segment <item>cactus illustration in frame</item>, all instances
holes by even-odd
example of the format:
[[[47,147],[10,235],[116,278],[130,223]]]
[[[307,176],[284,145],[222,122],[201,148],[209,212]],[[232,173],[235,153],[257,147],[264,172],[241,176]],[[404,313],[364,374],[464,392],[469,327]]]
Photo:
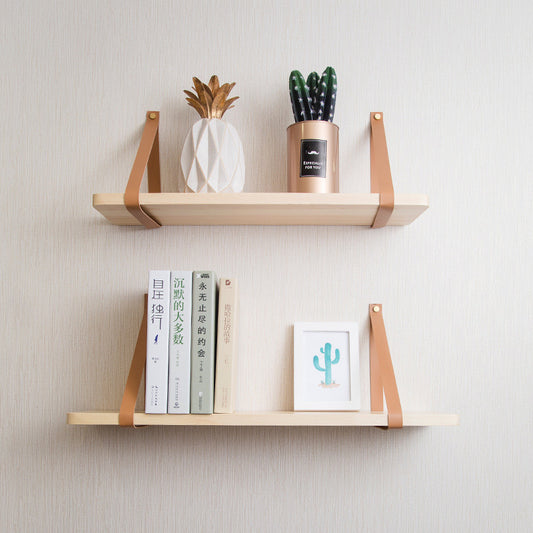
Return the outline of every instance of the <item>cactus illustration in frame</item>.
[[[330,386],[336,382],[332,381],[332,365],[338,364],[340,360],[340,353],[339,349],[335,349],[335,357],[332,361],[331,356],[331,343],[327,342],[323,348],[320,348],[320,352],[324,355],[324,369],[320,365],[319,355],[315,355],[313,359],[313,365],[318,371],[325,372],[325,380],[321,383],[325,386]]]
[[[294,411],[331,411],[358,410],[360,406],[359,359],[358,325],[354,322],[294,322]]]

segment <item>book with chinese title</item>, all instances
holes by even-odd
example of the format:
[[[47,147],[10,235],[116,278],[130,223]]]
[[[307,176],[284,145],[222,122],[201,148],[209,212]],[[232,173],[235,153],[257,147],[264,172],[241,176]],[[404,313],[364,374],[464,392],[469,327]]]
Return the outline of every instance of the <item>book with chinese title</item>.
[[[170,271],[150,271],[149,282],[147,318],[147,335],[145,412],[149,414],[156,414],[167,413],[168,370],[169,322]]]
[[[169,348],[168,408],[168,414],[185,414],[190,412],[191,342],[192,271],[172,271],[170,285],[170,323]]]
[[[190,412],[194,414],[212,414],[214,401],[215,353],[216,313],[216,292],[217,286],[215,273],[210,271],[193,271],[192,309],[191,348],[191,399]]]
[[[235,379],[238,343],[237,344],[238,308],[238,288],[235,279],[221,278],[219,286],[218,311],[218,320],[216,362],[215,395],[214,413],[233,413],[235,406]]]

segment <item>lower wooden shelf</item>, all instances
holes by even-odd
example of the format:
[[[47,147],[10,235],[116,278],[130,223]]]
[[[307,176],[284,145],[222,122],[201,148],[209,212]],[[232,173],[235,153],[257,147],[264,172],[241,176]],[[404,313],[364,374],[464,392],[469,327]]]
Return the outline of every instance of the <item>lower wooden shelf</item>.
[[[328,426],[332,427],[353,426],[383,427],[387,425],[387,414],[380,412],[308,412],[275,411],[271,412],[239,412],[231,414],[196,415],[152,415],[139,412],[134,414],[134,425],[171,426],[294,426],[313,427]],[[453,426],[459,424],[459,416],[455,414],[421,413],[403,412],[403,427],[442,426]],[[67,414],[67,425],[108,425],[115,426],[119,425],[119,412],[72,412]]]

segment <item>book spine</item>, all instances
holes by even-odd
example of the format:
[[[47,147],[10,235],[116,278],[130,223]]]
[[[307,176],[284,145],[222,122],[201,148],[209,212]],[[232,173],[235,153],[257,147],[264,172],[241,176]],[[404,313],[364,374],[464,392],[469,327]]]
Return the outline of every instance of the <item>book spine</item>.
[[[236,281],[232,279],[222,278],[219,283],[218,318],[216,361],[215,396],[214,413],[233,413],[235,406],[235,376],[237,360],[238,293],[238,289]]]
[[[168,368],[169,322],[170,282],[170,271],[150,271],[149,284],[147,318],[147,342],[145,408],[145,412],[149,414],[159,414],[167,412]]]
[[[185,414],[190,412],[190,373],[191,349],[192,271],[171,271],[170,291],[170,324],[169,347],[169,370],[168,393],[168,414]]]
[[[209,271],[194,271],[193,275],[191,353],[191,414],[213,414],[215,363],[216,306],[216,278],[214,273]]]

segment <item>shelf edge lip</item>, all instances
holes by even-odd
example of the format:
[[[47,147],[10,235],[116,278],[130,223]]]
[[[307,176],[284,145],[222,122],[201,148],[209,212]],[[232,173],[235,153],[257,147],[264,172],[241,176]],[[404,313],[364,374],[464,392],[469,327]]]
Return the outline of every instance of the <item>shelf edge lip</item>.
[[[288,411],[271,411],[269,412],[239,412],[228,414],[198,415],[147,415],[141,412],[135,412],[136,423],[140,425],[198,427],[202,426],[209,427],[220,426],[233,427],[237,426],[248,427],[379,427],[387,424],[387,414],[367,411],[306,412]],[[459,415],[443,413],[404,412],[404,427],[459,426]],[[86,412],[67,412],[67,425],[83,425],[118,426],[118,411],[90,411]],[[352,415],[353,420],[349,420]]]
[[[285,192],[265,193],[170,193],[140,193],[141,204],[164,205],[170,204],[201,205],[278,205],[282,206],[299,205],[334,205],[339,204],[348,206],[361,204],[372,205],[379,205],[379,193],[289,193]],[[425,208],[429,207],[429,198],[427,194],[411,193],[396,193],[395,198],[397,205],[417,205]],[[104,205],[124,204],[124,193],[92,193],[92,204],[94,208]],[[412,199],[408,203],[406,199]]]

